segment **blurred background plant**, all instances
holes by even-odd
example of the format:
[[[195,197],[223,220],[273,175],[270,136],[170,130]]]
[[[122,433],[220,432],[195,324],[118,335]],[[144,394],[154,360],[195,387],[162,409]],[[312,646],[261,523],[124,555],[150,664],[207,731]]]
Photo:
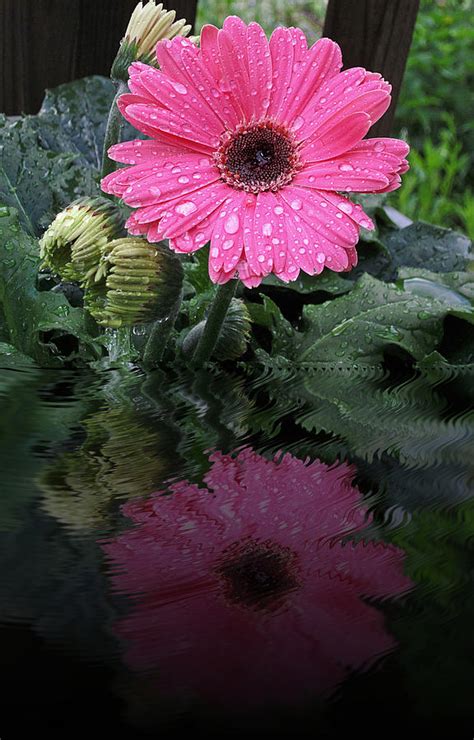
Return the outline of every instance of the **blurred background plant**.
[[[459,229],[474,239],[474,104],[471,92],[474,84],[474,0],[421,0],[420,7],[398,106],[393,134],[407,139],[412,147],[410,158],[411,170],[404,177],[404,186],[389,197],[389,203],[411,218]],[[322,34],[327,0],[244,0],[202,0],[198,5],[197,29],[205,22],[220,25],[226,15],[237,14],[247,21],[257,20],[269,34],[276,25],[300,26],[311,42]]]

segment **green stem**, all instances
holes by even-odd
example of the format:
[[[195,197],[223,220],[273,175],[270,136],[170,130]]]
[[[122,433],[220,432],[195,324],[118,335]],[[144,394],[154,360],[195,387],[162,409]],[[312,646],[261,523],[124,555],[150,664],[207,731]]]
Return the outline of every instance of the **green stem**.
[[[229,307],[237,287],[238,280],[231,280],[226,283],[218,286],[205,326],[198,343],[192,359],[192,365],[195,367],[203,366],[210,358],[217,342]]]
[[[179,311],[182,300],[182,290],[171,312],[166,318],[157,320],[153,325],[144,350],[143,357],[143,367],[146,369],[151,369],[159,365],[167,345]]]
[[[119,80],[116,94],[112,103],[109,113],[106,130],[102,158],[101,178],[114,171],[116,163],[108,157],[107,153],[109,148],[113,145],[119,142],[123,118],[117,106],[117,102],[120,96],[129,92],[127,84]]]

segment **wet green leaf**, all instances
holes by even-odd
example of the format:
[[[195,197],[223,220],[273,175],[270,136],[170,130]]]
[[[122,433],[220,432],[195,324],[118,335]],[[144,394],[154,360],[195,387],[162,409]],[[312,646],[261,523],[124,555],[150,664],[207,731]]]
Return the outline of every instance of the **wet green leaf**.
[[[54,365],[62,362],[62,357],[73,359],[80,355],[83,361],[98,359],[100,355],[100,347],[95,338],[98,330],[82,308],[72,308],[62,293],[40,292],[36,286],[40,260],[37,240],[21,230],[17,212],[10,208],[0,208],[0,304],[9,336],[8,340],[15,348],[43,365]]]
[[[0,117],[0,202],[17,209],[22,226],[32,235],[39,235],[60,210],[78,196],[94,194],[99,190],[91,170],[83,167],[76,160],[76,154],[59,153],[43,148],[32,118],[28,117],[11,123],[4,117]]]
[[[395,345],[409,353],[416,359],[421,359],[436,348],[443,335],[443,319],[450,313],[472,322],[474,315],[470,307],[460,306],[457,301],[439,300],[433,297],[417,295],[377,280],[369,275],[364,275],[351,293],[320,305],[306,306],[304,313],[304,328],[295,343],[294,360],[300,366],[322,366],[336,362],[345,365],[355,364],[368,367],[379,366],[383,359],[383,352],[388,345]]]
[[[465,270],[469,262],[474,256],[472,252],[472,244],[469,238],[455,231],[421,222],[415,222],[407,227],[387,233],[383,238],[384,243],[391,254],[393,271],[384,277],[391,279],[395,276],[396,269],[402,266],[422,268],[441,273]]]

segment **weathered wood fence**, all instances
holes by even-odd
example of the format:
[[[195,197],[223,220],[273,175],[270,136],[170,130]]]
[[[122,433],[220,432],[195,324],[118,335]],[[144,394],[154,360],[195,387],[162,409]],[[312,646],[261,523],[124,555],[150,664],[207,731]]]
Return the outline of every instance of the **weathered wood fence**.
[[[22,112],[33,113],[39,109],[45,88],[91,74],[108,74],[120,39],[137,0],[0,0],[0,110],[10,115]],[[370,133],[375,136],[389,134],[400,89],[420,0],[329,0],[323,33],[338,42],[342,48],[346,67],[359,65],[382,73],[393,85],[393,99],[391,107]],[[176,10],[179,17],[184,17],[194,24],[197,0],[165,0],[165,7]]]

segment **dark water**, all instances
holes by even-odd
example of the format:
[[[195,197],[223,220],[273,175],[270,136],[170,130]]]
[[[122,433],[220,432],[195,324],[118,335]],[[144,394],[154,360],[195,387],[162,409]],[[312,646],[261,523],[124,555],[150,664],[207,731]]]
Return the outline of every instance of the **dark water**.
[[[1,613],[0,648],[4,663],[2,739],[46,731],[49,736],[82,737],[97,731],[112,737],[168,737],[173,735],[347,737],[360,732],[374,738],[422,730],[424,737],[473,737],[474,505],[471,501],[474,451],[472,425],[466,410],[470,383],[453,386],[449,378],[430,383],[417,377],[381,378],[369,386],[348,378],[346,395],[334,386],[330,377],[312,376],[301,390],[289,373],[243,378],[230,370],[167,377],[158,372],[146,378],[134,369],[96,373],[37,369],[33,366],[1,370]],[[319,398],[309,412],[297,397]]]

